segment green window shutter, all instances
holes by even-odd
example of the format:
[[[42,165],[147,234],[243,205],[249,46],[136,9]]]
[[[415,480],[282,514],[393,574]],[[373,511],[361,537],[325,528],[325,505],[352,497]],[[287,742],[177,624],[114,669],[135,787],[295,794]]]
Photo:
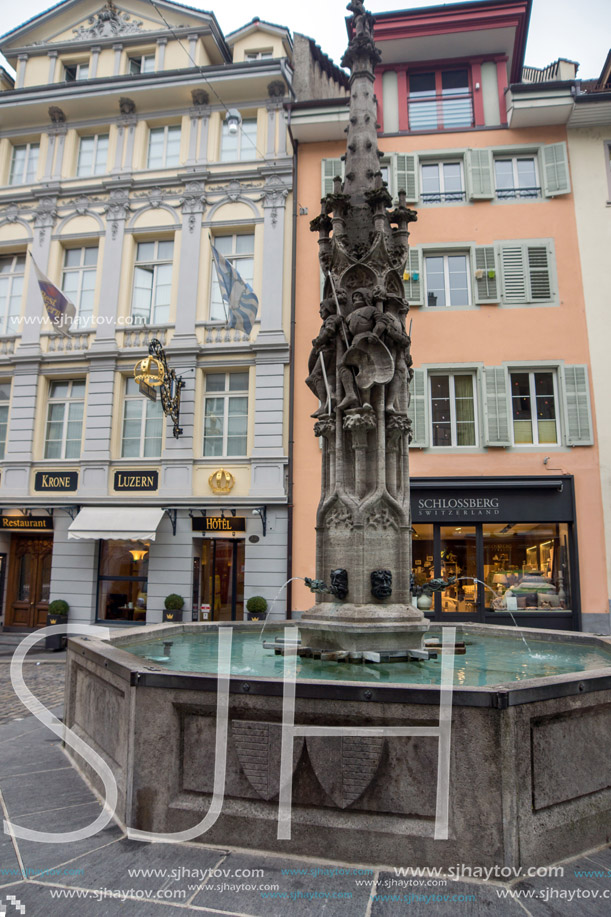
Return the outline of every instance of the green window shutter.
[[[410,306],[419,306],[423,304],[423,280],[421,266],[421,254],[419,249],[410,247],[404,274],[404,284],[405,298]]]
[[[485,417],[485,445],[504,447],[511,445],[510,434],[509,403],[507,387],[507,374],[504,367],[486,367],[484,371],[485,395],[484,411]]]
[[[417,156],[413,155],[399,154],[393,154],[392,163],[394,175],[394,192],[393,196],[396,198],[400,190],[406,190],[406,202],[416,202],[418,199],[418,161]]]
[[[565,142],[549,144],[542,147],[544,179],[544,194],[549,197],[570,193],[570,184],[567,149]]]
[[[427,405],[427,374],[425,370],[415,369],[409,386],[410,400],[408,411],[408,415],[412,423],[412,433],[411,448],[426,448],[428,444]]]
[[[499,281],[494,246],[475,246],[475,268],[474,287],[476,303],[498,303],[500,298],[499,293]]]
[[[494,195],[493,166],[492,151],[487,149],[468,149],[466,157],[467,171],[469,182],[469,196],[471,200],[482,199],[492,199]]]
[[[503,243],[500,247],[500,259],[502,270],[502,280],[503,302],[510,304],[527,302],[528,297],[524,247],[520,244]]]
[[[565,438],[567,446],[579,446],[594,445],[593,431],[588,380],[588,371],[586,365],[564,365],[562,372],[563,378],[564,400]]]
[[[526,250],[530,291],[529,301],[549,301],[552,297],[552,290],[549,253],[547,245],[527,245]]]
[[[322,197],[334,192],[334,178],[339,175],[343,180],[344,172],[344,165],[342,159],[322,159]]]

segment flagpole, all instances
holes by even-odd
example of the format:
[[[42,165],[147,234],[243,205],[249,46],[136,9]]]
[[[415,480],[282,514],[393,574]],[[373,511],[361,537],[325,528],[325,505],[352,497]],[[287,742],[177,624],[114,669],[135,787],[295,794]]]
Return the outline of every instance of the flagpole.
[[[219,290],[221,293],[221,297],[224,311],[225,315],[226,327],[229,322],[229,318],[227,310],[227,305],[224,298],[222,293],[220,279],[218,275],[218,269],[214,255],[214,251],[215,247],[213,243],[212,237],[209,231],[209,239],[211,246],[213,250],[213,255],[214,267],[217,274],[217,280],[219,284]]]

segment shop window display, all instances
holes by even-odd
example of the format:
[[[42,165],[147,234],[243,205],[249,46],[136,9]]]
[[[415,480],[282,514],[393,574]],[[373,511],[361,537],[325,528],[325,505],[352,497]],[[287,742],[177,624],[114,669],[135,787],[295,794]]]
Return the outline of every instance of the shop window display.
[[[98,581],[98,620],[107,621],[146,622],[149,545],[143,542],[113,540],[100,542],[100,557]]]
[[[547,523],[529,524],[500,524],[484,525],[484,580],[489,588],[486,592],[486,606],[494,611],[552,611],[565,610],[571,608],[568,555],[568,526],[564,524]]]

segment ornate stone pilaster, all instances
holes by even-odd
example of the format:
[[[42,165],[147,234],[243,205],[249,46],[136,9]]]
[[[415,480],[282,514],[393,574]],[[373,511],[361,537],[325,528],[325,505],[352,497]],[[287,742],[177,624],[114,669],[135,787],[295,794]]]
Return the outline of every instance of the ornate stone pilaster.
[[[165,54],[168,41],[167,37],[161,37],[157,39],[157,48],[155,68],[158,71],[162,71],[165,67]]]
[[[91,79],[97,78],[97,72],[99,60],[99,56],[101,51],[101,46],[97,45],[98,46],[92,46],[91,50],[90,67],[90,71],[89,75]]]
[[[189,152],[186,166],[191,166],[205,164],[207,160],[207,153],[208,131],[210,115],[209,97],[207,91],[196,89],[191,93],[194,104],[189,113],[190,117]]]
[[[120,115],[117,122],[118,134],[115,157],[115,163],[112,171],[117,174],[131,170],[132,165],[135,130],[137,123],[136,107],[134,102],[125,96],[119,99]]]

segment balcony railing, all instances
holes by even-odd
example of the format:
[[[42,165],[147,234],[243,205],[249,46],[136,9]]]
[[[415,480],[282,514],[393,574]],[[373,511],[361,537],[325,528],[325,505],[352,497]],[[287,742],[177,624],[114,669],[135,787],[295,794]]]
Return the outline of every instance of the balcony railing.
[[[465,191],[455,191],[453,192],[423,192],[421,195],[421,201],[424,203],[438,203],[461,202],[465,202]]]
[[[467,92],[450,96],[439,96],[417,99],[410,97],[408,106],[409,114],[409,130],[414,131],[448,130],[473,126],[473,101],[471,93]]]
[[[541,197],[541,187],[509,188],[497,189],[496,192],[497,198],[501,200],[508,199],[535,199]]]

